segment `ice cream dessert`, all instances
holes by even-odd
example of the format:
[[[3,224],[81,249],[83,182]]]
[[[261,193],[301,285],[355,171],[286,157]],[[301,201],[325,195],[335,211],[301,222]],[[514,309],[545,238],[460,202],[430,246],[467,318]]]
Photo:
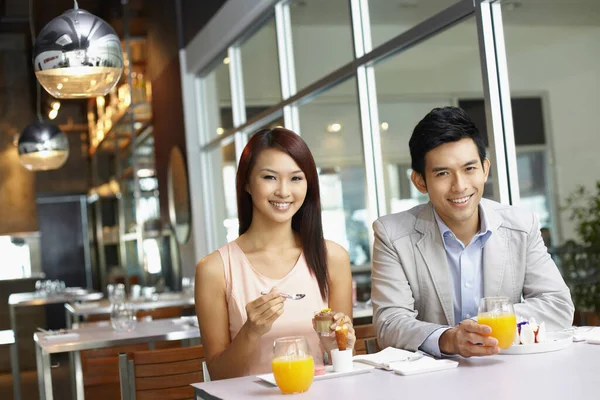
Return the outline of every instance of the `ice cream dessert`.
[[[547,337],[545,323],[541,322],[539,325],[534,318],[527,320],[519,318],[517,325],[517,330],[513,344],[516,345],[529,345],[537,343],[544,343],[547,341]]]
[[[342,351],[346,350],[347,346],[348,328],[344,325],[340,326],[336,326],[335,332],[336,342],[339,350]]]
[[[334,312],[330,308],[326,308],[315,314],[314,318],[315,322],[315,327],[317,334],[322,336],[326,336],[330,334],[332,330],[330,328],[334,321],[333,316],[334,318]]]

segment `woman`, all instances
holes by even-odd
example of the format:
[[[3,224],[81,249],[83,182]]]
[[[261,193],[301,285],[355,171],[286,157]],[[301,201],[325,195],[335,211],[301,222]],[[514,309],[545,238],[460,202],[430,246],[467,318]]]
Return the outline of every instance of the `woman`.
[[[251,137],[241,156],[236,178],[239,226],[239,237],[201,260],[196,267],[195,282],[196,309],[209,372],[212,379],[221,379],[270,372],[274,338],[286,336],[306,336],[316,363],[322,362],[323,352],[320,345],[327,351],[335,347],[334,327],[343,324],[349,328],[348,345],[353,349],[355,338],[352,323],[351,276],[348,253],[341,246],[323,239],[318,175],[313,157],[305,142],[294,132],[281,128],[261,130]],[[336,311],[330,337],[321,337],[314,333],[312,319],[315,312],[328,307]],[[278,293],[306,294],[301,300],[287,300]]]

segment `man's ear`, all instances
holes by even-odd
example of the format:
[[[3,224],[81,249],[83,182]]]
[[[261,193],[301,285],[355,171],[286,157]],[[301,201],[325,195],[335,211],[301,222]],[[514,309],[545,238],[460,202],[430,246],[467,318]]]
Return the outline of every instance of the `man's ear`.
[[[425,180],[423,176],[419,173],[414,170],[411,173],[411,180],[413,184],[421,193],[426,194],[427,192],[427,188]]]
[[[488,158],[486,156],[483,161],[483,169],[485,180],[484,182],[487,182],[489,171],[491,164]]]

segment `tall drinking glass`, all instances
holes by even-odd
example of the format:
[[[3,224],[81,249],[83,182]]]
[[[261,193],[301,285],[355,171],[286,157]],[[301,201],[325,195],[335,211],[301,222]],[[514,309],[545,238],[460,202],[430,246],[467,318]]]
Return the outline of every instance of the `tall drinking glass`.
[[[490,326],[492,330],[490,335],[498,340],[498,347],[506,349],[512,346],[516,333],[516,317],[513,305],[508,297],[485,297],[480,300],[478,315],[478,323],[484,325]]]
[[[272,368],[277,385],[284,394],[298,393],[307,391],[311,385],[314,377],[314,361],[309,349],[306,338],[301,336],[277,338],[274,342]]]

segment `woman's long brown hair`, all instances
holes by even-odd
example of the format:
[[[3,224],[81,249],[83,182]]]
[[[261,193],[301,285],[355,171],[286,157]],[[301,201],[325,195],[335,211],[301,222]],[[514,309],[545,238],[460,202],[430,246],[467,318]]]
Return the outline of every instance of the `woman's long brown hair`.
[[[249,175],[260,152],[269,148],[281,150],[290,156],[298,165],[303,172],[307,182],[307,191],[305,199],[301,207],[292,218],[292,229],[300,235],[303,252],[309,268],[317,280],[323,300],[327,300],[328,292],[328,282],[327,255],[322,226],[320,196],[318,177],[315,161],[308,147],[301,137],[292,131],[283,128],[261,129],[252,136],[242,152],[240,159],[236,177],[236,185],[239,227],[239,236],[247,231],[252,221],[253,205],[251,195],[246,191]]]

